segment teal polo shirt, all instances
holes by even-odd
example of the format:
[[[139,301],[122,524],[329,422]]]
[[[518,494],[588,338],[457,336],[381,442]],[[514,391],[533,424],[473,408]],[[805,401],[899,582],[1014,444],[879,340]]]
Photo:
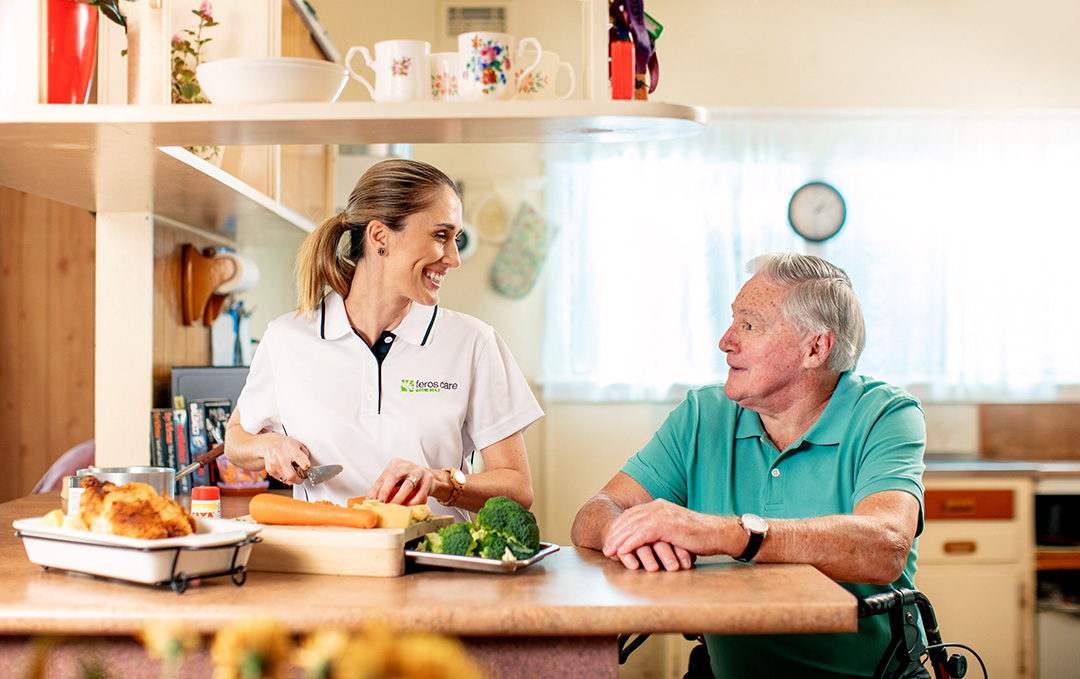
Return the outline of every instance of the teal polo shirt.
[[[703,513],[726,516],[754,513],[768,519],[798,519],[852,513],[856,504],[873,493],[890,490],[908,491],[922,503],[925,438],[925,418],[918,400],[897,387],[849,372],[842,375],[822,415],[803,436],[781,452],[768,439],[758,414],[740,407],[723,395],[723,385],[712,385],[690,391],[642,450],[629,459],[622,469],[652,495]],[[889,639],[887,615],[859,620],[859,633],[816,635],[710,635],[706,638],[715,674],[723,679],[759,677],[871,677]],[[913,542],[904,571],[892,587],[913,587],[917,547]],[[840,583],[858,597],[887,590],[891,587]],[[923,522],[921,507],[918,532]]]

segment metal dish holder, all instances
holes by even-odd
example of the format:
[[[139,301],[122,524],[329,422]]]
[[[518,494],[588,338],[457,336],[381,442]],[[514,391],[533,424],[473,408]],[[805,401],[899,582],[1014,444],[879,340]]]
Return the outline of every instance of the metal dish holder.
[[[169,585],[178,594],[184,594],[191,578],[185,572],[177,572],[176,568],[181,551],[208,551],[228,549],[233,550],[230,568],[219,572],[201,573],[194,577],[199,579],[225,576],[229,575],[236,586],[242,586],[246,580],[246,565],[237,565],[237,559],[241,548],[247,545],[260,543],[262,539],[256,535],[250,535],[235,543],[212,546],[180,546],[163,548],[110,545],[110,548],[146,552],[172,552],[171,578],[150,584],[156,586]],[[32,535],[25,535],[16,530],[15,536],[25,539],[43,539],[76,544],[87,544],[80,541],[52,537],[44,538]],[[121,578],[113,578],[91,574],[109,580],[124,580]],[[48,570],[51,566],[42,566],[42,570]]]

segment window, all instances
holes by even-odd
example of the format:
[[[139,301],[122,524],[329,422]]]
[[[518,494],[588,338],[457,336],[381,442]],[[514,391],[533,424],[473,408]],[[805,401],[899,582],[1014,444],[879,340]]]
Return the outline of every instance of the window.
[[[687,139],[646,143],[550,146],[546,152],[546,207],[561,230],[549,253],[543,377],[545,399],[599,401],[678,399],[688,387],[725,380],[726,362],[716,343],[730,322],[730,303],[747,276],[744,265],[754,255],[769,251],[798,251],[823,257],[847,270],[864,308],[869,340],[856,370],[901,385],[927,400],[1055,399],[1080,381],[1080,286],[1076,260],[1080,255],[1080,217],[1073,197],[1080,174],[1080,116],[1043,113],[940,113],[714,109],[709,132]],[[825,180],[844,193],[849,215],[840,234],[820,245],[801,240],[787,224],[786,205],[794,189],[811,180]]]

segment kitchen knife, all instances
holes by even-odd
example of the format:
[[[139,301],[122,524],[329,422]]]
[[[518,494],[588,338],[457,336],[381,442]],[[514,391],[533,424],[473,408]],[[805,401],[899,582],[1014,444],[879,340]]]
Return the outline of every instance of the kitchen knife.
[[[302,469],[293,461],[293,466],[298,476],[314,485],[318,485],[338,475],[343,469],[342,465],[329,465],[311,466],[306,469]]]

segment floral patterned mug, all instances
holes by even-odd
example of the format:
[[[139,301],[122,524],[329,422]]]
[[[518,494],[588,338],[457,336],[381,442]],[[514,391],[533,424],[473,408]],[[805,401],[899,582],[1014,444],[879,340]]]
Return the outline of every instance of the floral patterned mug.
[[[543,51],[536,38],[523,38],[514,53],[515,38],[511,34],[492,32],[469,32],[458,35],[458,52],[462,69],[461,96],[465,101],[482,101],[509,100],[516,95],[518,77],[527,77],[538,67]],[[515,70],[513,60],[521,61],[524,48],[530,45],[535,49],[536,56],[532,63],[524,68]]]
[[[375,43],[375,58],[373,59],[366,47],[360,46],[353,47],[348,51],[345,62],[351,77],[364,85],[376,102],[388,102],[431,100],[430,67],[430,42],[414,40],[387,40]],[[351,63],[357,53],[362,54],[368,67],[375,71],[375,87],[353,69]]]
[[[519,70],[516,77],[517,81],[517,93],[516,98],[520,100],[564,100],[570,97],[575,87],[575,79],[574,70],[571,64],[565,61],[560,61],[559,55],[550,51],[545,51],[540,58],[539,66],[530,75],[524,75],[523,71]],[[568,85],[564,94],[557,94],[556,89],[568,81]],[[528,53],[525,58],[531,58],[532,54]]]
[[[458,52],[437,52],[430,55],[431,72],[431,97],[436,101],[460,101],[460,85],[462,77]]]

